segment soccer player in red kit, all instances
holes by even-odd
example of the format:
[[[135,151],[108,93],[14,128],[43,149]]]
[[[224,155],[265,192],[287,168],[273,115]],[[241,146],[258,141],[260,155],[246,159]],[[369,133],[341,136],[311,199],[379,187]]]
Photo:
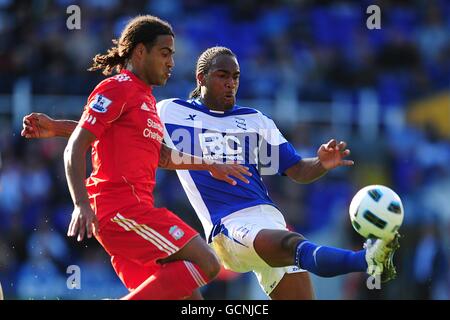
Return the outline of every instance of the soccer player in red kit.
[[[64,155],[64,160],[68,185],[74,204],[74,209],[67,236],[78,236],[78,242],[94,234],[111,257],[112,264],[119,277],[131,292],[122,299],[180,299],[192,297],[196,290],[214,278],[219,271],[220,265],[214,253],[196,231],[167,209],[154,207],[153,191],[155,184],[155,174],[158,167],[172,169],[209,170],[214,177],[235,184],[229,175],[248,182],[244,175],[250,175],[245,167],[237,165],[207,164],[202,160],[173,150],[162,144],[163,128],[155,109],[156,101],[152,94],[152,86],[165,84],[174,65],[174,34],[169,23],[152,16],[139,16],[130,21],[113,47],[104,55],[97,55],[90,70],[103,70],[103,74],[110,74],[114,68],[121,73],[101,81],[90,95],[79,123],[66,121],[66,136],[70,136]],[[84,179],[86,170],[85,155],[91,145],[93,170],[88,180]],[[181,164],[173,163],[174,155],[185,158]]]

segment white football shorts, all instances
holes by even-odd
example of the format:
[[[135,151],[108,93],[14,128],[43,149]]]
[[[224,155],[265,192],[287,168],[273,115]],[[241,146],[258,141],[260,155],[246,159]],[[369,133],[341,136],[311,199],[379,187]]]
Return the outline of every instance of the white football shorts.
[[[253,243],[259,231],[263,229],[270,229],[287,230],[285,219],[279,210],[273,206],[269,205],[259,205],[252,207],[240,210],[222,218],[220,232],[213,237],[210,244],[217,254],[222,263],[226,269],[242,273],[252,271],[255,273],[260,284],[265,293],[269,295],[286,273],[306,272],[297,266],[279,267],[274,268],[267,264],[256,252],[254,248]]]

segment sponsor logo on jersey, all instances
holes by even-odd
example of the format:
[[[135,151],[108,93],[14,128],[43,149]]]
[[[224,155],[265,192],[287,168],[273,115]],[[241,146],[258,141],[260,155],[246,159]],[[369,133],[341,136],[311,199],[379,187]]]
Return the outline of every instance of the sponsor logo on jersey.
[[[158,141],[158,142],[162,143],[163,139],[163,128],[161,124],[157,122],[150,118],[148,118],[147,121],[147,126],[143,131],[143,136],[146,138],[150,138]]]
[[[223,159],[233,161],[240,161],[244,160],[242,153],[243,149],[240,141],[236,136],[232,135],[222,135],[222,133],[212,132],[205,132],[200,134],[199,133],[200,145],[203,153],[203,157],[209,159],[214,160]]]
[[[112,101],[100,94],[97,94],[94,98],[89,105],[90,108],[96,112],[102,113],[106,113],[108,108]]]

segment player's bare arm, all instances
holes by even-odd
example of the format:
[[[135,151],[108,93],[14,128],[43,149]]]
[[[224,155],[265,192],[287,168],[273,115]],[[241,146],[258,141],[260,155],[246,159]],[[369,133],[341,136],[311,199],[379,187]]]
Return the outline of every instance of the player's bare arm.
[[[350,151],[347,147],[347,143],[343,141],[337,142],[334,138],[327,142],[327,143],[320,146],[317,153],[318,156],[313,158],[306,158],[299,161],[298,163],[286,170],[286,175],[298,183],[310,183],[318,179],[324,175],[330,170],[342,166],[350,166],[355,163],[351,160],[343,159],[350,155]]]
[[[219,180],[222,180],[233,185],[238,184],[229,176],[234,176],[245,183],[249,183],[245,176],[251,176],[251,173],[247,167],[237,164],[228,164],[218,163],[190,155],[168,147],[169,146],[162,144],[159,164],[159,168],[162,168],[172,170],[206,170],[210,172],[213,177]]]
[[[161,168],[172,170],[182,169],[189,170],[208,170],[215,178],[229,183],[235,186],[236,182],[228,176],[233,176],[246,183],[250,183],[243,175],[252,176],[247,167],[235,164],[229,164],[207,163],[206,161],[190,155],[179,152],[164,145],[162,145],[159,166]],[[33,113],[23,117],[23,129],[21,135],[28,139],[39,138],[64,137],[69,138],[79,122],[70,120],[56,120],[42,113]],[[180,163],[173,162],[173,156],[181,159]]]
[[[83,128],[77,127],[71,136],[64,152],[64,163],[69,190],[74,204],[74,210],[72,214],[72,218],[67,233],[68,236],[74,236],[78,235],[77,240],[82,241],[85,235],[89,238],[98,231],[98,221],[90,205],[88,195],[85,184],[86,166],[86,153],[90,145],[96,138],[94,134]]]
[[[28,139],[44,138],[59,137],[64,137],[69,138],[74,130],[78,123],[77,121],[67,120],[56,120],[43,113],[32,113],[23,117],[23,129],[21,133],[22,136]]]

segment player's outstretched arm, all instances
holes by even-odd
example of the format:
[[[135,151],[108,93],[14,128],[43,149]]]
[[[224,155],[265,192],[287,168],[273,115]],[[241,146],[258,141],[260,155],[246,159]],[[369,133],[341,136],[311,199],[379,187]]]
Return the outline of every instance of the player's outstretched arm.
[[[252,175],[247,167],[237,164],[231,164],[215,163],[214,161],[208,160],[190,155],[171,148],[164,144],[162,144],[161,151],[159,163],[158,167],[171,170],[208,170],[214,178],[224,181],[232,185],[237,185],[236,181],[229,176],[233,176],[246,183],[250,182],[244,177]]]
[[[96,138],[94,134],[83,128],[77,127],[71,136],[64,152],[64,163],[67,181],[70,193],[73,201],[74,207],[71,220],[67,234],[69,236],[74,236],[78,235],[77,240],[81,242],[86,234],[89,239],[93,233],[96,234],[98,229],[98,221],[92,209],[91,209],[87,191],[85,184],[86,166],[86,153],[90,145]]]
[[[350,150],[347,147],[347,143],[343,141],[337,143],[336,139],[331,139],[330,141],[320,146],[317,153],[318,156],[314,158],[305,158],[286,170],[285,174],[298,183],[309,183],[314,181],[326,174],[326,172],[337,167],[344,166],[350,166],[355,163],[351,160],[343,159],[350,154]]]
[[[67,120],[56,120],[43,113],[32,113],[23,117],[23,129],[21,133],[22,136],[28,139],[33,139],[57,137],[64,137],[69,138],[72,133],[76,127],[78,123],[77,121]]]

